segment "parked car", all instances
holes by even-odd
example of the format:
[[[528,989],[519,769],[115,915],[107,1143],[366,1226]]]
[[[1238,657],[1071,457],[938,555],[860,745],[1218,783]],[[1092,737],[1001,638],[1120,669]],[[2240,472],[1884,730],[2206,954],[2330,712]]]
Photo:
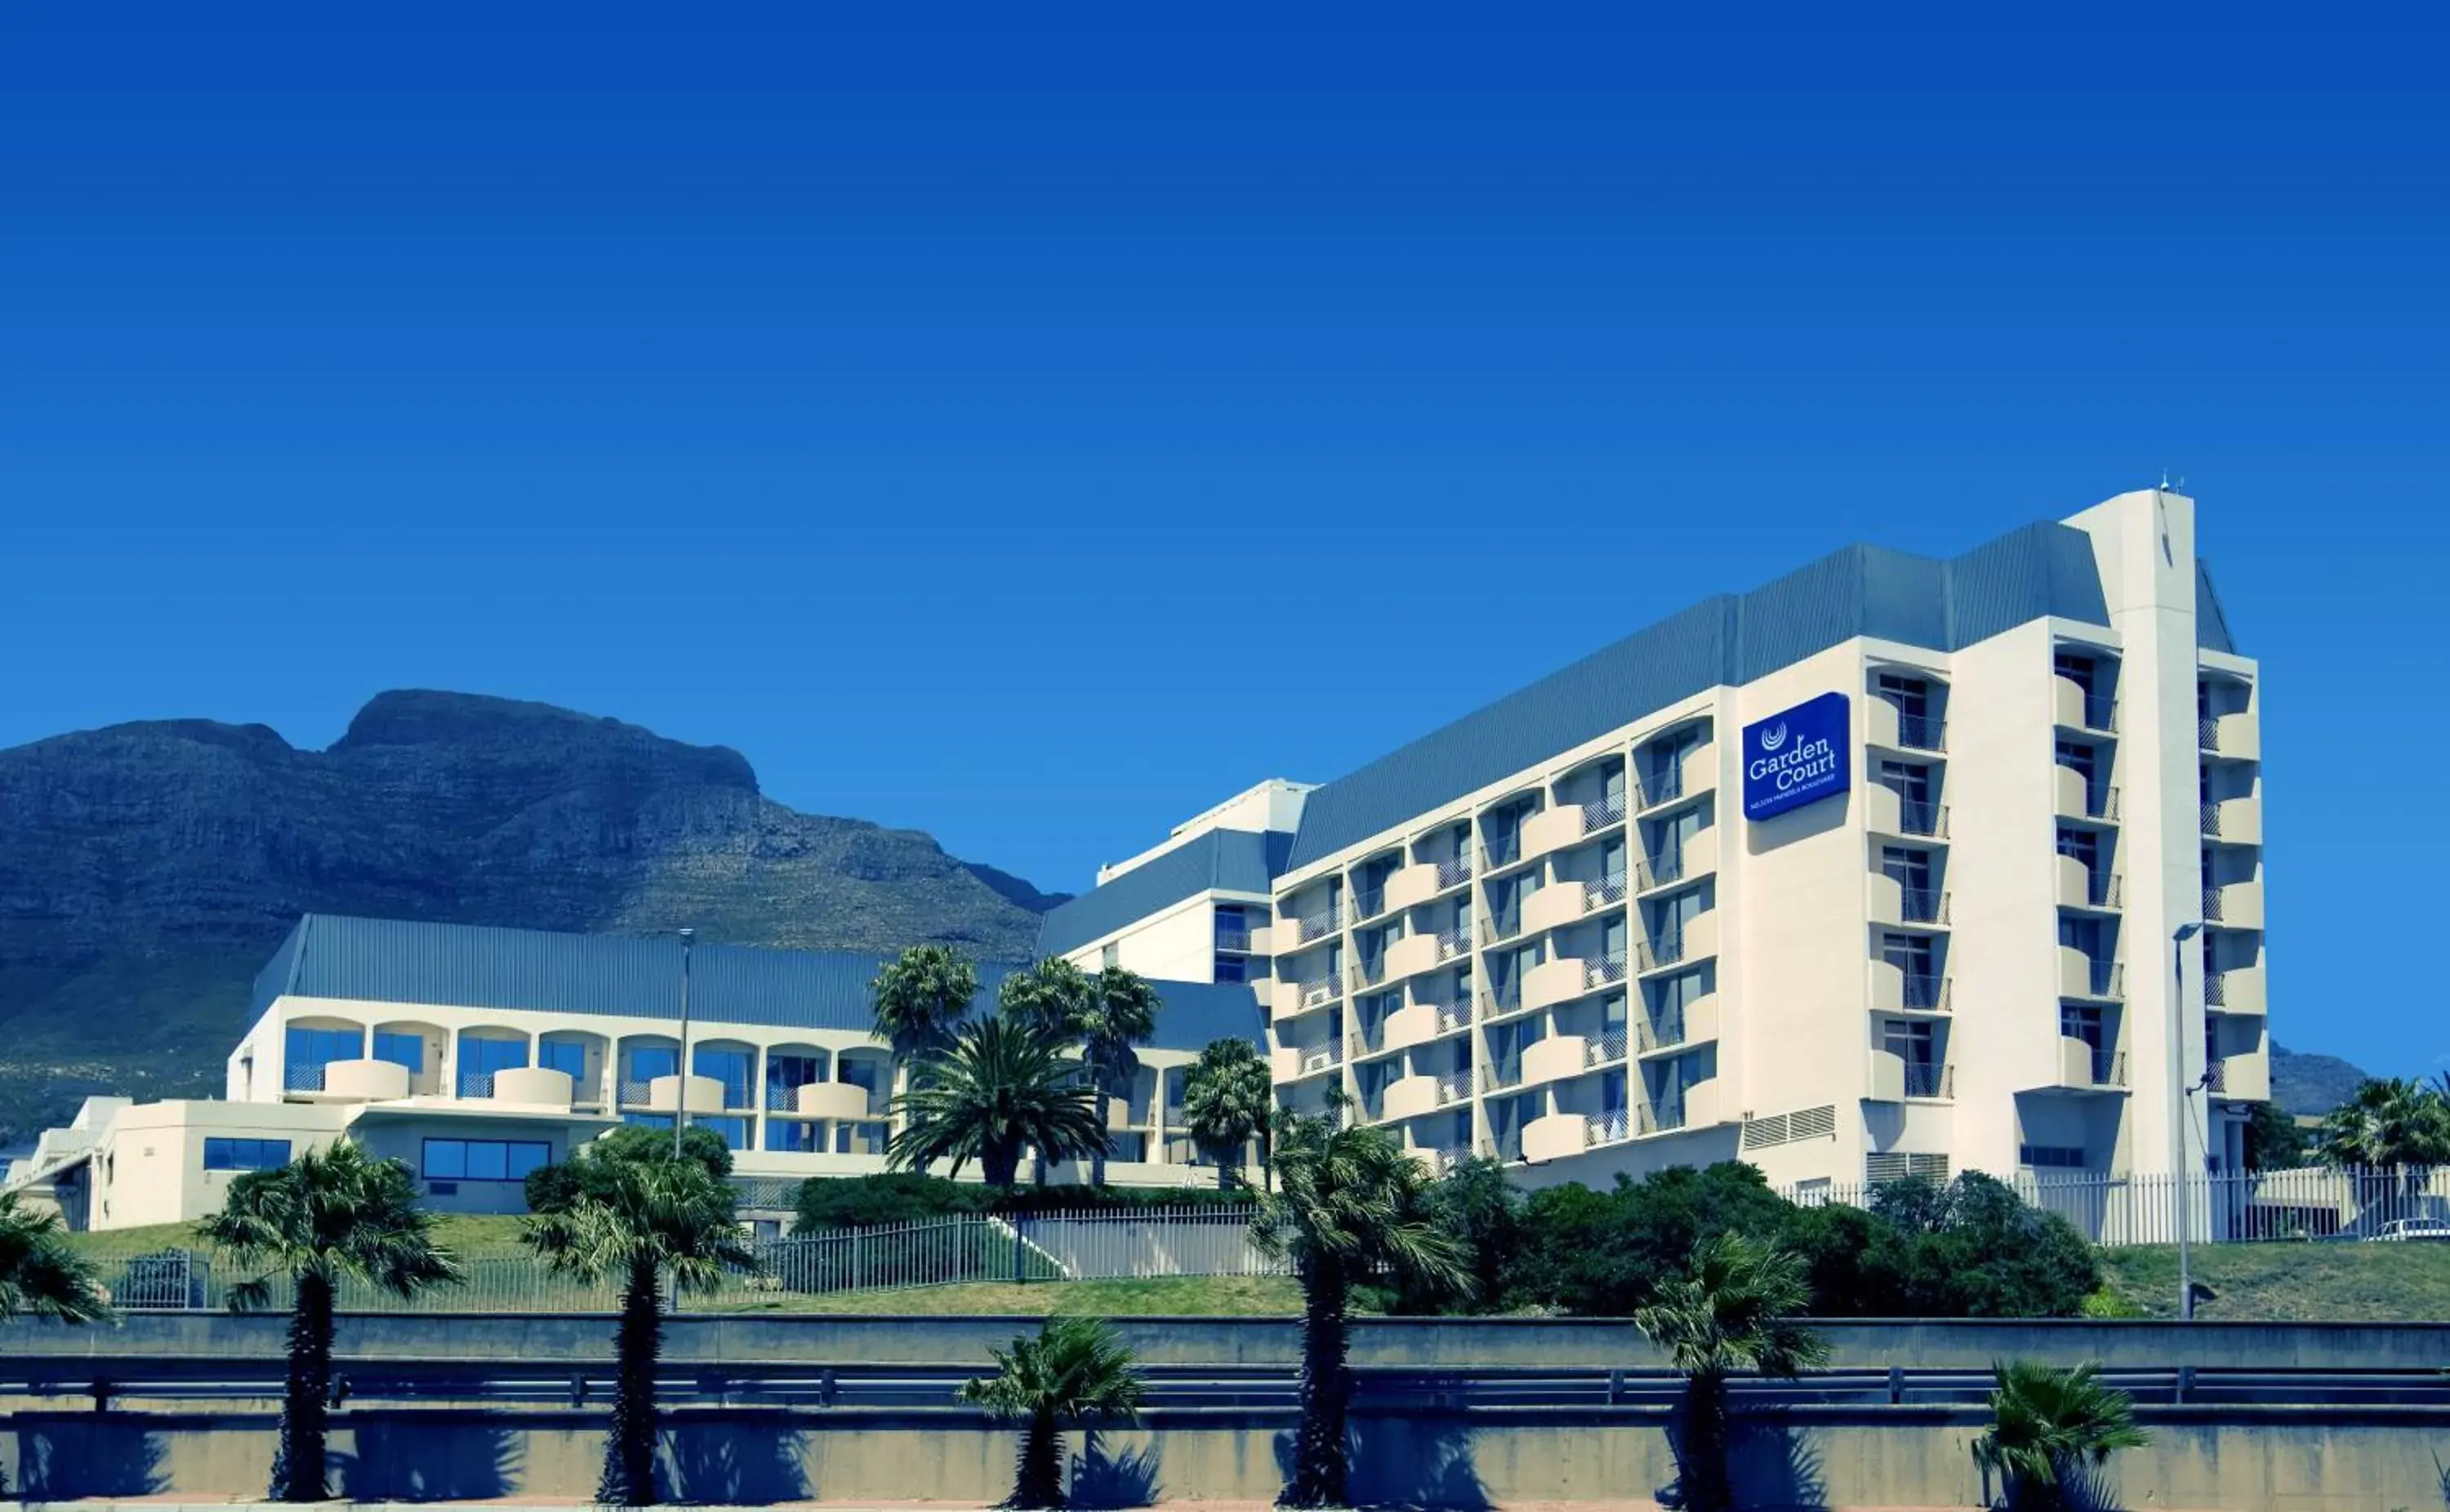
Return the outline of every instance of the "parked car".
[[[2401,1219],[2386,1223],[2370,1237],[2376,1242],[2431,1241],[2450,1241],[2450,1220],[2437,1219]]]

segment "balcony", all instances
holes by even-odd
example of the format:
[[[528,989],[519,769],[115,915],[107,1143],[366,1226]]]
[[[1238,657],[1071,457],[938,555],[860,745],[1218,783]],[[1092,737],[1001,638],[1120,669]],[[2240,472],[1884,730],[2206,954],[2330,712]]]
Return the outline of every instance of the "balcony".
[[[1467,999],[1462,1001],[1420,1002],[1408,1005],[1389,1015],[1383,1026],[1383,1043],[1386,1050],[1392,1051],[1410,1048],[1468,1027],[1473,1020],[1472,1004]]]
[[[1408,1152],[1423,1168],[1426,1173],[1434,1178],[1449,1173],[1468,1158],[1471,1153],[1468,1145],[1434,1147],[1414,1147]]]
[[[1953,1098],[1953,1067],[1943,1064],[1907,1059],[1888,1050],[1875,1049],[1870,1054],[1869,1088],[1865,1099],[1876,1102],[1901,1102],[1911,1100],[1947,1100]]]
[[[1405,908],[1417,905],[1468,882],[1473,874],[1469,858],[1460,857],[1445,861],[1414,863],[1392,873],[1384,888],[1389,908]]]
[[[1401,1046],[1389,1046],[1386,1041],[1386,1027],[1383,1023],[1356,1028],[1348,1034],[1346,1043],[1348,1058],[1353,1062],[1390,1053]]]
[[[1508,912],[1485,916],[1480,922],[1481,942],[1485,946],[1492,946],[1518,937],[1526,931],[1522,907],[1518,906]]]
[[[2054,721],[2060,727],[2092,733],[2115,733],[2117,727],[2114,695],[2086,689],[2069,677],[2054,677]]]
[[[1717,910],[1708,910],[1682,923],[1681,928],[1664,931],[1655,937],[1637,941],[1639,971],[1648,974],[1714,956],[1719,952]]]
[[[1521,1001],[1526,1008],[1538,1009],[1572,999],[1584,993],[1585,961],[1575,958],[1564,958],[1542,962],[1524,972]]]
[[[1586,1038],[1581,1036],[1558,1035],[1542,1039],[1524,1049],[1520,1056],[1522,1085],[1537,1086],[1580,1075],[1586,1067]]]
[[[1297,950],[1331,938],[1342,928],[1343,913],[1341,907],[1332,906],[1323,910],[1285,921],[1281,928],[1287,950]]]
[[[1437,937],[1427,934],[1412,934],[1396,940],[1388,946],[1384,958],[1383,978],[1402,979],[1432,969],[1447,958],[1438,953]]]
[[[1440,1105],[1438,1095],[1439,1078],[1424,1075],[1410,1075],[1391,1080],[1384,1087],[1378,1116],[1386,1120],[1397,1120],[1415,1116],[1435,1111]]]
[[[2202,803],[2201,807],[2202,830],[2206,837],[2232,844],[2256,845],[2263,843],[2260,803],[2258,795],[2245,795]]]
[[[1637,862],[1637,889],[1645,892],[1714,873],[1719,867],[1719,832],[1716,826],[1701,830],[1683,841],[1680,848]]]
[[[1935,972],[1909,972],[1896,963],[1883,960],[1871,961],[1871,1007],[1874,1011],[1943,1013],[1950,1012],[1953,983],[1948,978]]]
[[[2260,761],[2259,718],[2251,711],[2240,711],[2199,719],[2199,746],[2203,752],[2232,760]]]
[[[1297,1080],[1340,1066],[1344,1057],[1344,1045],[1338,1041],[1323,1042],[1280,1046],[1271,1051],[1271,1070],[1273,1079],[1280,1083]]]
[[[2210,972],[2205,977],[2205,993],[2207,1008],[2230,1014],[2259,1016],[2267,1014],[2265,968],[2259,966],[2238,967]]]
[[[2100,1048],[2080,1037],[2062,1036],[2058,1041],[2058,1061],[2054,1069],[2055,1080],[2039,1089],[2093,1093],[2124,1093],[2128,1087],[2128,1066],[2126,1053]]]
[[[1562,804],[1528,818],[1521,828],[1526,854],[1539,854],[1570,844],[1622,824],[1627,815],[1627,799],[1622,794],[1580,804]]]
[[[574,1093],[574,1081],[569,1073],[550,1067],[515,1067],[498,1070],[493,1074],[490,1096],[496,1101],[531,1106],[562,1109],[571,1107]],[[716,1112],[722,1108],[723,1083],[710,1078],[692,1077],[690,1112]],[[698,1102],[700,1092],[709,1085],[716,1089],[714,1106],[701,1109]]]
[[[2077,857],[2062,854],[2055,857],[2055,901],[2060,908],[2111,912],[2123,904],[2123,878],[2114,873],[2089,867]]]
[[[1506,1163],[1518,1163],[1524,1160],[1523,1138],[1521,1130],[1513,1130],[1483,1140],[1479,1151],[1483,1157]]]
[[[1947,891],[1925,887],[1906,887],[1895,878],[1876,873],[1868,877],[1868,910],[1872,923],[1893,927],[1911,925],[1923,928],[1944,927],[1949,923],[1950,899]]]
[[[1481,1069],[1480,1083],[1484,1092],[1494,1093],[1512,1091],[1524,1085],[1525,1073],[1519,1056],[1510,1060],[1484,1065]]]
[[[1644,773],[1635,797],[1641,811],[1647,812],[1711,790],[1716,784],[1718,759],[1714,741],[1685,750],[1676,764],[1661,772]]]
[[[2063,819],[2104,824],[2115,823],[2120,819],[2120,789],[2087,778],[2085,774],[2071,767],[2061,766],[2054,768],[2056,816]]]
[[[676,1074],[652,1077],[645,1085],[645,1106],[651,1112],[671,1114],[681,1111],[682,1083],[687,1082],[687,1111],[692,1115],[714,1115],[726,1112],[726,1084],[719,1078],[693,1075],[684,1078]],[[504,1073],[496,1073],[497,1080]]]
[[[320,1063],[297,1063],[286,1067],[285,1090],[294,1093],[318,1093],[333,1100],[383,1101],[408,1097],[411,1091],[411,1074],[406,1066],[380,1059],[350,1058]]]
[[[1937,753],[1945,750],[1945,727],[1943,720],[1930,715],[1908,715],[1885,698],[1872,697],[1865,702],[1867,744],[1898,751]]]
[[[1948,807],[1930,801],[1905,801],[1894,788],[1876,783],[1864,788],[1866,825],[1875,834],[1920,839],[1944,840],[1948,837]]]
[[[2206,921],[2223,928],[2260,930],[2265,928],[2263,883],[2258,880],[2233,882],[2205,888],[2202,912]]]
[[[1272,1004],[1274,1016],[1281,1018],[1318,1008],[1340,999],[1344,994],[1340,982],[1332,976],[1312,979],[1279,979],[1275,981]]]
[[[1585,1069],[1596,1069],[1621,1062],[1626,1058],[1631,1044],[1627,1027],[1620,1026],[1585,1039],[1584,1061]]]
[[[1356,888],[1351,893],[1351,921],[1356,925],[1378,918],[1388,911],[1386,889],[1382,886],[1369,889]]]
[[[1685,1006],[1655,1018],[1642,1017],[1635,1019],[1638,1055],[1648,1056],[1672,1053],[1718,1038],[1720,1015],[1715,993],[1701,997]]]
[[[1675,1132],[1682,1129],[1706,1127],[1719,1122],[1719,1081],[1712,1078],[1688,1085],[1679,1094],[1669,1095],[1640,1110],[1638,1133],[1644,1135]]]
[[[2248,1053],[2210,1058],[2207,1065],[2207,1090],[2215,1095],[2246,1101],[2268,1101],[2270,1096],[2269,1060],[2261,1053]]]
[[[2110,1000],[2123,998],[2123,963],[2096,960],[2076,947],[2061,945],[2058,949],[2061,998]]]
[[[866,1088],[853,1083],[834,1081],[807,1083],[793,1090],[792,1111],[804,1117],[859,1121],[884,1117],[886,1112],[885,1101]]]

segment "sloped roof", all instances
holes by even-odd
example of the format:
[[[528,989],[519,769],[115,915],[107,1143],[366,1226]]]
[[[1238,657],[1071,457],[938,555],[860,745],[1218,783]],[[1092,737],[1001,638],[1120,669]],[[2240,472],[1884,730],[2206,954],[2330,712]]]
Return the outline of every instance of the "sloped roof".
[[[316,914],[304,916],[257,978],[250,1021],[259,1020],[277,996],[288,995],[591,1015],[678,1018],[682,948],[676,937],[578,934]],[[865,953],[790,950],[700,942],[691,960],[690,1008],[692,1021],[865,1032],[872,1021],[869,986],[887,958]],[[1164,1002],[1154,1047],[1193,1052],[1220,1037],[1261,1038],[1262,1019],[1254,990],[1240,984],[1155,981]],[[979,1003],[991,1005],[996,988],[1014,967],[982,962]]]
[[[1285,833],[1212,829],[1049,911],[1042,921],[1037,948],[1040,958],[1060,955],[1212,889],[1269,896],[1274,880],[1284,868],[1293,837]]]

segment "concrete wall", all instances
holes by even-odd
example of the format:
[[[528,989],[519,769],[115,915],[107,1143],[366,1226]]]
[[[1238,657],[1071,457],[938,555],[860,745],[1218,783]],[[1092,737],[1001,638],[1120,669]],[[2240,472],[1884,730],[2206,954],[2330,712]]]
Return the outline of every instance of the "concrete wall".
[[[2419,1411],[2144,1408],[2152,1444],[2119,1455],[2095,1486],[2100,1504],[2298,1512],[2433,1506],[2443,1492],[2437,1455],[2450,1414]],[[666,1415],[668,1495],[729,1504],[822,1499],[993,1502],[1009,1488],[1013,1435],[966,1411],[703,1408]],[[1532,1501],[1616,1506],[1655,1506],[1677,1480],[1670,1414],[1658,1407],[1356,1415],[1355,1496],[1365,1502],[1462,1509]],[[334,1414],[335,1489],[354,1501],[518,1498],[590,1499],[600,1463],[604,1414],[580,1410],[343,1409]],[[1970,1452],[1983,1414],[1952,1408],[1793,1409],[1745,1424],[1735,1453],[1739,1497],[1755,1506],[1974,1506],[1993,1499]],[[0,1462],[28,1500],[106,1496],[257,1497],[267,1480],[277,1420],[272,1412],[19,1412],[0,1438]],[[1074,1493],[1084,1504],[1120,1506],[1211,1499],[1271,1500],[1278,1489],[1294,1419],[1289,1411],[1151,1411],[1138,1427],[1073,1439]]]
[[[2029,1356],[2065,1365],[2090,1359],[2111,1367],[2434,1369],[2450,1358],[2450,1324],[2329,1325],[2127,1321],[1832,1321],[1818,1324],[1839,1367],[1986,1368],[1994,1361]],[[755,1362],[979,1364],[1033,1322],[1011,1317],[684,1316],[667,1319],[665,1359],[683,1365]],[[1447,1367],[1523,1366],[1566,1368],[1662,1367],[1664,1364],[1627,1321],[1601,1319],[1371,1319],[1353,1322],[1351,1359],[1356,1366]],[[606,1362],[613,1321],[607,1315],[351,1314],[340,1319],[335,1347],[342,1358]],[[0,1329],[0,1356],[88,1357],[103,1365],[114,1357],[275,1358],[282,1351],[283,1317],[180,1313],[132,1315],[119,1328],[79,1328],[22,1318]],[[1145,1364],[1289,1365],[1298,1361],[1298,1324],[1294,1319],[1121,1318],[1114,1327]]]

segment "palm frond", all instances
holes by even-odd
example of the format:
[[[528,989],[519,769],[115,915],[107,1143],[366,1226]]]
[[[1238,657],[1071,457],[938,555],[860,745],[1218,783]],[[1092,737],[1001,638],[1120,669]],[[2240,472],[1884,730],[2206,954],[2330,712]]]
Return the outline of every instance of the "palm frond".
[[[1107,1133],[1079,1065],[1024,1025],[995,1015],[964,1026],[952,1050],[928,1061],[924,1077],[894,1100],[904,1124],[888,1146],[888,1162],[896,1169],[949,1158],[956,1170],[971,1159],[992,1166],[997,1155],[1033,1147],[1053,1162],[1084,1155],[1103,1146]]]
[[[0,1194],[0,1319],[11,1315],[44,1316],[72,1323],[102,1321],[115,1316],[107,1296],[90,1264],[70,1247],[58,1214],[23,1206],[16,1193]]]
[[[1079,1425],[1098,1421],[1136,1422],[1144,1398],[1144,1385],[1131,1353],[1107,1323],[1095,1318],[1059,1316],[1048,1319],[1037,1336],[1016,1336],[1010,1348],[989,1350],[998,1369],[994,1375],[964,1382],[956,1396],[1007,1421],[1025,1421],[1041,1415]]]

